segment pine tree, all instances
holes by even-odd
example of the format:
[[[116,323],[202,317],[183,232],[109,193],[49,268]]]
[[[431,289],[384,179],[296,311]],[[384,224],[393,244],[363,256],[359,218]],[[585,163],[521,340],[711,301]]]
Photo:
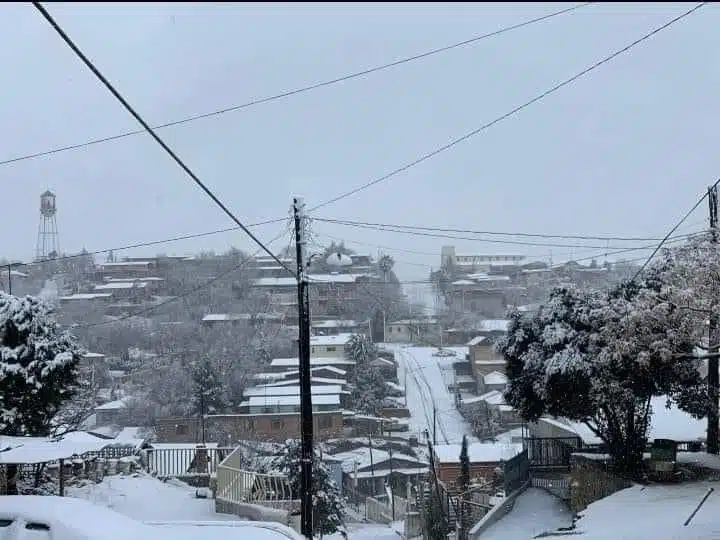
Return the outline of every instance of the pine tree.
[[[62,332],[58,327],[50,307],[37,298],[28,296],[20,298],[0,292],[0,435],[30,436],[43,436],[50,433],[53,420],[63,404],[75,395],[79,387],[79,374],[78,367],[81,351],[74,337],[66,332]]]
[[[345,501],[341,495],[338,487],[331,477],[327,467],[316,450],[314,454],[312,482],[313,504],[313,535],[321,537],[331,534],[338,533],[347,538],[346,530],[344,525]],[[297,440],[287,440],[283,453],[275,459],[273,465],[276,470],[287,476],[294,499],[300,499],[301,477],[301,443]]]
[[[208,359],[203,359],[197,363],[194,367],[192,375],[194,392],[191,398],[192,409],[196,414],[201,413],[213,413],[224,412],[228,407],[223,381],[213,363]]]

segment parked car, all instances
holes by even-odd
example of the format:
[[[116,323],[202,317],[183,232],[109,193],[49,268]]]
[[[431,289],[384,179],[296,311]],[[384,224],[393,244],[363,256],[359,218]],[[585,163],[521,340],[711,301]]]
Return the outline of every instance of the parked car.
[[[109,509],[84,500],[68,497],[44,496],[0,496],[0,540],[198,540],[223,540],[240,537],[244,540],[303,540],[303,538],[290,528],[276,523],[241,521],[215,521],[140,522]]]

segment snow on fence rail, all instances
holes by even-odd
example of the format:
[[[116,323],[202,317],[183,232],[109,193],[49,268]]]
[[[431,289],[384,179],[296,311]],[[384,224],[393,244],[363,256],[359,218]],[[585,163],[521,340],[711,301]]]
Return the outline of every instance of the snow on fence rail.
[[[214,474],[217,470],[218,466],[226,456],[233,452],[233,448],[208,447],[204,448],[198,445],[189,445],[185,447],[177,447],[177,445],[168,445],[164,447],[158,445],[141,451],[143,465],[146,471],[163,479],[167,478],[184,477]]]

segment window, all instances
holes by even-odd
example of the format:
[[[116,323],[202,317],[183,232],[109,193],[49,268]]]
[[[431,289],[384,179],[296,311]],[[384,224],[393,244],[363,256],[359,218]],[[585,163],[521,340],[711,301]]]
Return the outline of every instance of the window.
[[[248,419],[246,422],[246,429],[251,432],[255,430],[255,420],[253,419]]]
[[[176,435],[184,435],[188,434],[189,429],[187,424],[176,424],[175,427],[175,431]]]
[[[283,428],[284,427],[284,423],[282,420],[276,419],[272,421],[272,429],[275,430],[279,430]]]
[[[320,429],[328,429],[332,427],[332,417],[329,415],[321,415],[323,416],[319,416],[318,424]]]
[[[327,352],[334,352],[336,351],[336,347],[332,346],[329,346],[326,348]]]

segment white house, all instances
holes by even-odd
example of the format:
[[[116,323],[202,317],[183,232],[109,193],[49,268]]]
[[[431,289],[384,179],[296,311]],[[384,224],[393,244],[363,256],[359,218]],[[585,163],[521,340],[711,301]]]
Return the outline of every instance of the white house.
[[[345,345],[349,342],[353,335],[349,333],[339,333],[341,334],[322,336],[313,336],[310,338],[311,352],[311,357],[340,358],[345,358]]]

